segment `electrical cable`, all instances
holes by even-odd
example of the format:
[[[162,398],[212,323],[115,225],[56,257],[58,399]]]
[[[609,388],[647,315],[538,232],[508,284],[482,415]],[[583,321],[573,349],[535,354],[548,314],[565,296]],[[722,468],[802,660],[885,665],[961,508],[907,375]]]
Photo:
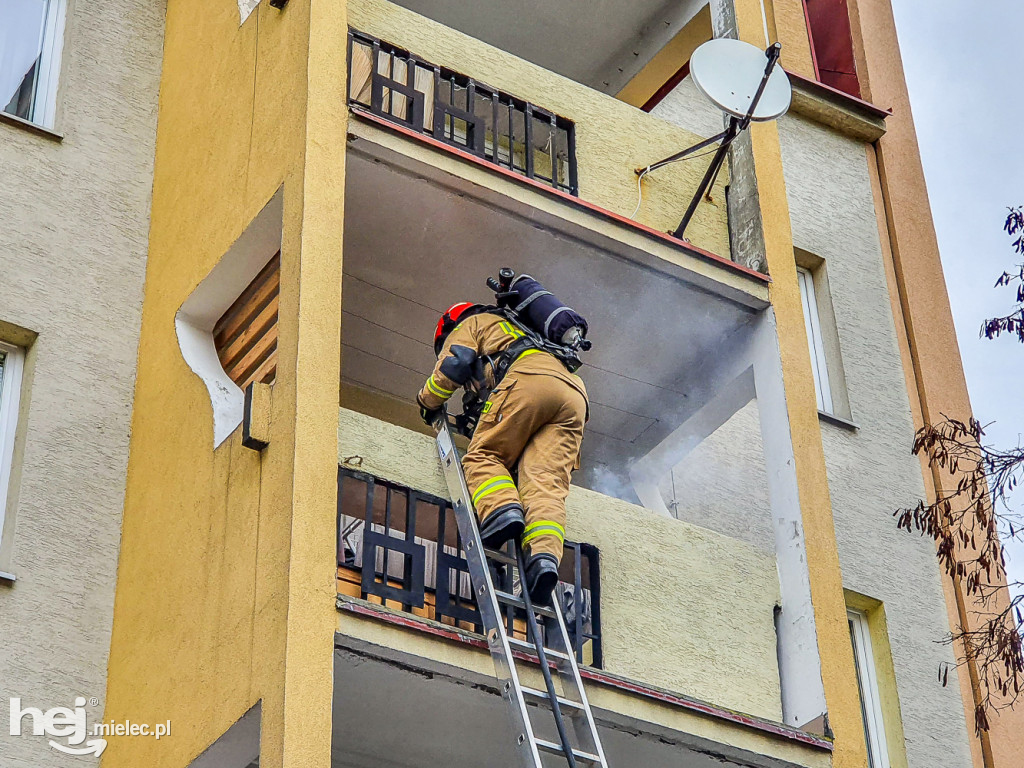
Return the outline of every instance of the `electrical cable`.
[[[650,165],[638,175],[638,202],[633,212],[629,218],[634,220],[639,211],[642,204],[643,197],[642,194],[642,181],[645,175],[647,175],[650,171]]]
[[[652,167],[648,166],[638,175],[638,201],[637,205],[629,219],[634,220],[639,211],[643,201],[642,182],[644,176],[651,172]],[[715,149],[695,155],[687,156],[682,157],[665,164],[659,167],[664,167],[670,164],[677,162],[696,159],[713,154],[719,150],[716,147]]]

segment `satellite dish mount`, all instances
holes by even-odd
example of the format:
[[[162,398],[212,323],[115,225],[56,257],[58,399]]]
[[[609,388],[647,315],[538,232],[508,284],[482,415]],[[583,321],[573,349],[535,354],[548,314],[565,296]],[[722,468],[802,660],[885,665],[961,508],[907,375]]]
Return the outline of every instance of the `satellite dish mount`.
[[[791,98],[791,87],[783,69],[775,70],[783,47],[777,41],[763,53],[767,60],[758,84],[751,97],[745,96],[742,85],[743,76],[750,71],[750,55],[745,49],[751,49],[759,58],[762,52],[748,44],[729,39],[717,39],[705,44],[695,52],[691,64],[691,73],[699,90],[731,117],[728,126],[723,132],[649,166],[636,169],[636,173],[643,175],[680,160],[716,143],[721,142],[679,225],[671,234],[683,240],[685,231],[692,219],[703,196],[713,187],[731,145],[741,132],[747,129],[751,121],[767,121],[775,119],[787,111]],[[769,96],[762,105],[767,90]]]

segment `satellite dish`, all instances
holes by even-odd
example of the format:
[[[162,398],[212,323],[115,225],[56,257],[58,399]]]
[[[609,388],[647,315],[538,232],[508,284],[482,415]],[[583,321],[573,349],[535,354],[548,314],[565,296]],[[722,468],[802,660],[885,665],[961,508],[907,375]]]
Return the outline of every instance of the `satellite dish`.
[[[685,159],[700,150],[718,142],[719,146],[680,224],[671,234],[681,240],[703,196],[713,186],[731,145],[740,133],[748,128],[751,121],[769,121],[777,119],[788,111],[792,97],[792,89],[787,74],[777,65],[783,48],[777,41],[764,52],[751,45],[737,40],[721,38],[704,43],[693,53],[690,63],[690,73],[699,91],[730,117],[726,130],[644,168],[637,168],[642,203],[642,180],[645,175],[669,164]]]
[[[764,77],[768,61],[765,52],[748,43],[728,38],[717,38],[703,44],[693,53],[690,63],[690,73],[699,91],[724,112],[738,118],[745,118]],[[777,119],[788,111],[792,97],[792,89],[787,75],[781,67],[774,67],[751,119],[764,122]]]

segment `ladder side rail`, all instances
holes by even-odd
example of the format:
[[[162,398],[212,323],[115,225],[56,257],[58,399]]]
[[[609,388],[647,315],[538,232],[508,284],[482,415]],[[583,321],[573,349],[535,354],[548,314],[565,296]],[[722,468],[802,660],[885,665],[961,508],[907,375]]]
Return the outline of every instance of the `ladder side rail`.
[[[563,695],[579,703],[580,709],[571,717],[577,737],[583,750],[599,757],[601,768],[608,768],[596,725],[576,659],[575,653],[569,638],[561,604],[556,595],[552,602],[556,617],[558,632],[556,639],[561,644],[564,655],[558,659],[556,665],[563,687]]]
[[[437,435],[436,441],[444,476],[452,498],[452,504],[463,542],[470,575],[487,640],[503,696],[509,704],[513,718],[517,750],[523,768],[543,768],[527,707],[491,580],[484,549],[473,516],[471,498],[452,435],[446,410],[443,409],[433,425]]]
[[[521,595],[525,604],[527,621],[529,632],[534,641],[538,657],[539,664],[545,683],[559,737],[569,768],[577,768],[572,746],[567,734],[563,717],[554,685],[544,645],[544,638],[541,633],[530,596],[525,583],[525,556],[520,543],[516,541],[515,550],[522,586]],[[553,604],[558,601],[552,600]]]

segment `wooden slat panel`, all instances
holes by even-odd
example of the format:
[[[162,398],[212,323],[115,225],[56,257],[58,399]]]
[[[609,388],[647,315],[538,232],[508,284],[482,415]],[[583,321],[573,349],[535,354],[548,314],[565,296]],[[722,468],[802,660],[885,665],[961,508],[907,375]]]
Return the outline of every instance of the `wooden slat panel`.
[[[250,382],[254,381],[267,384],[272,384],[276,378],[277,354],[277,346],[276,342],[272,351],[261,366],[254,372],[246,383],[241,388],[245,388]]]
[[[250,381],[253,374],[276,350],[278,335],[278,328],[276,323],[255,342],[246,353],[236,364],[233,368],[227,370],[228,374],[236,383]]]
[[[277,323],[279,301],[276,295],[267,306],[254,318],[247,325],[231,344],[225,347],[218,347],[218,355],[224,368],[229,371],[236,366],[238,362]]]
[[[251,316],[251,310],[254,306],[261,308],[267,300],[267,295],[257,296],[262,292],[269,290],[275,292],[279,288],[280,276],[280,251],[268,261],[260,272],[232,304],[216,324],[213,331],[215,340],[223,339],[225,343],[229,342],[233,327],[243,319],[248,311]]]
[[[276,377],[277,345],[277,330],[280,284],[280,251],[265,266],[216,323],[214,330],[214,342],[222,366],[232,380],[243,389],[254,380],[270,384]]]
[[[276,301],[279,295],[279,274],[275,273],[257,287],[257,291],[251,295],[250,300],[247,304],[238,306],[232,314],[226,313],[218,323],[220,333],[215,329],[214,340],[218,349],[231,345],[239,335],[260,313],[270,303]]]

